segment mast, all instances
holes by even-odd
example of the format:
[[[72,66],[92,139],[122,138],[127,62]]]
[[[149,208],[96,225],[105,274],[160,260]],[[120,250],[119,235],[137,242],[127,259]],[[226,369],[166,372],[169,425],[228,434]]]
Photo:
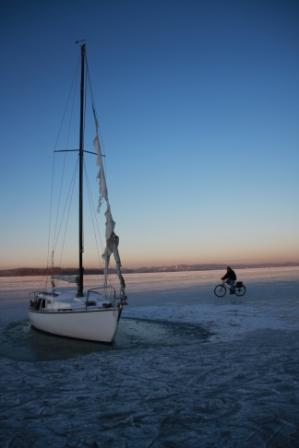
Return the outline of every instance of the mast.
[[[81,68],[80,91],[80,122],[79,145],[79,269],[78,282],[77,297],[83,297],[83,254],[84,250],[83,239],[83,173],[84,151],[84,120],[85,98],[85,66],[86,48],[85,44],[81,44]]]

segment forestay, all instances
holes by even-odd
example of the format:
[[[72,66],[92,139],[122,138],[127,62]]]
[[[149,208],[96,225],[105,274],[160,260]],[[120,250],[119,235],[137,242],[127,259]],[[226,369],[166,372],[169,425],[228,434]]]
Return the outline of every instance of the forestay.
[[[103,156],[101,148],[98,129],[99,129],[98,121],[96,116],[95,109],[93,108],[96,130],[96,136],[94,139],[93,143],[97,156],[97,164],[99,168],[98,174],[97,176],[99,184],[99,193],[98,212],[104,200],[106,203],[106,209],[105,214],[106,220],[105,227],[106,247],[102,256],[104,260],[105,285],[107,285],[107,280],[110,260],[112,253],[115,261],[116,269],[120,284],[121,297],[126,298],[125,289],[125,281],[121,272],[121,262],[118,249],[119,238],[114,231],[116,224],[112,216],[109,200],[103,161]]]

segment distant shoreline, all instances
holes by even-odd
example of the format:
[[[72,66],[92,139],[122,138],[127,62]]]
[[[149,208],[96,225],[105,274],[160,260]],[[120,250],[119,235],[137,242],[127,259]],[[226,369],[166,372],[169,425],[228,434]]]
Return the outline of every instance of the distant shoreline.
[[[200,271],[218,270],[227,268],[225,264],[194,264],[190,265],[184,264],[179,265],[163,266],[157,266],[133,268],[123,268],[123,273],[148,273],[177,272]],[[73,268],[55,268],[51,269],[39,268],[15,268],[13,269],[4,269],[0,270],[0,277],[33,276],[43,276],[52,274],[57,275],[77,275],[77,269]],[[287,262],[283,263],[273,263],[239,264],[233,264],[234,269],[263,268],[286,267],[299,267],[299,262]],[[85,275],[99,275],[103,274],[103,269],[90,268],[85,270]]]

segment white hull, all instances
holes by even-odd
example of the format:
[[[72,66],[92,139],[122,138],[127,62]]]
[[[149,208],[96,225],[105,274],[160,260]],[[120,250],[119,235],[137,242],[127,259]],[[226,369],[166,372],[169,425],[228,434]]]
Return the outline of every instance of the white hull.
[[[117,330],[121,307],[114,307],[107,309],[98,309],[77,311],[41,311],[29,310],[29,318],[32,326],[39,330],[55,335],[72,338],[85,340],[109,343],[113,341]]]

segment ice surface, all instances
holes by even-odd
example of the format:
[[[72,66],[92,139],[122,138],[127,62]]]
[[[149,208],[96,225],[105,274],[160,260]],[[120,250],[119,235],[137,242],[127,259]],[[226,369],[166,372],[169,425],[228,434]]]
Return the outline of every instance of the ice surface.
[[[0,279],[0,372],[0,447],[7,447],[106,447],[196,448],[205,447],[299,447],[299,268],[270,269],[248,269],[237,272],[247,287],[247,293],[242,299],[232,295],[221,299],[213,296],[213,288],[221,276],[220,271],[130,275],[126,276],[130,305],[125,309],[114,346],[109,346],[56,338],[31,330],[26,315],[28,292],[41,286],[39,278]],[[96,277],[89,276],[88,287],[96,286]]]

